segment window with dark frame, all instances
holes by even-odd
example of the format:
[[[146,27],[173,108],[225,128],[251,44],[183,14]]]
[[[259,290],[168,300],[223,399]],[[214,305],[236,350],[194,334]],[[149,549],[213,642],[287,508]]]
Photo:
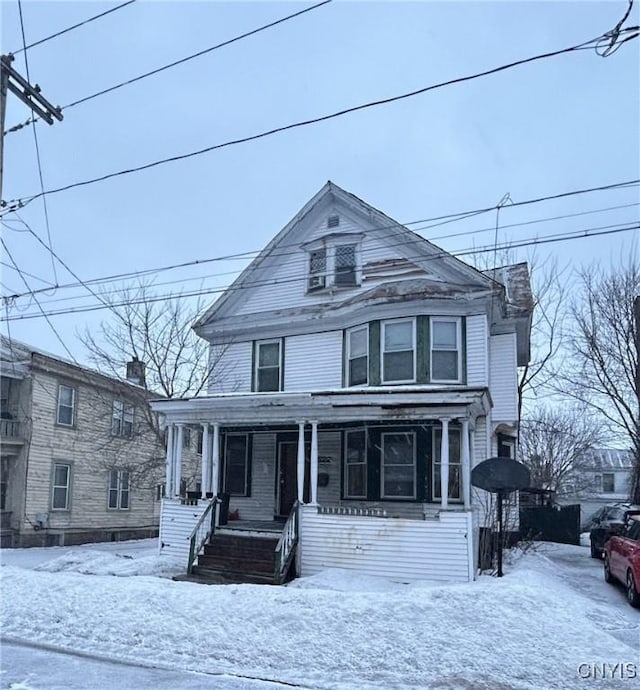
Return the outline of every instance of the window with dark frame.
[[[615,493],[615,473],[602,472],[602,493]]]
[[[382,338],[382,383],[399,382],[413,382],[415,378],[415,321],[411,319],[382,322],[383,333]]]
[[[129,437],[133,435],[134,415],[134,406],[121,400],[113,400],[112,415],[111,434],[114,436],[125,437]]]
[[[225,441],[225,491],[231,495],[242,496],[247,496],[249,492],[248,479],[248,465],[249,459],[248,454],[249,446],[247,434],[227,434]]]
[[[392,432],[381,434],[381,453],[382,457],[381,488],[381,498],[398,498],[416,499],[416,440],[414,432]]]
[[[129,495],[130,491],[129,482],[129,472],[125,470],[110,470],[109,475],[108,508],[115,510],[129,510]]]
[[[367,325],[347,331],[347,385],[350,386],[362,385],[368,383],[368,342],[369,334]]]
[[[65,426],[73,426],[75,415],[75,404],[76,392],[73,387],[61,384],[58,387],[57,420],[57,424]]]
[[[70,485],[71,465],[60,463],[55,463],[53,469],[52,502],[52,510],[69,510],[69,491]]]
[[[357,285],[356,264],[356,245],[336,245],[335,249],[334,264],[335,269],[334,278],[334,284],[338,287],[349,287]]]
[[[347,431],[345,434],[345,455],[344,498],[367,498],[367,454],[366,431],[363,429],[359,430]]]
[[[255,373],[255,389],[259,392],[276,392],[281,390],[281,340],[271,341],[257,342],[255,346],[256,348],[255,362],[256,366]]]
[[[309,252],[309,268],[308,291],[312,291],[322,289],[326,286],[326,277],[327,255],[326,248],[323,247]]]

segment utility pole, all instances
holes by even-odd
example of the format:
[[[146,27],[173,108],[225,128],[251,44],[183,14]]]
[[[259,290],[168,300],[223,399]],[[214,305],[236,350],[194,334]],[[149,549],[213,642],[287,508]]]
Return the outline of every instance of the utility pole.
[[[15,95],[37,115],[50,125],[54,124],[54,118],[61,122],[63,118],[60,107],[52,106],[41,94],[41,88],[37,85],[31,86],[11,65],[14,59],[13,55],[9,54],[0,56],[0,207],[5,205],[2,199],[4,132],[7,96],[9,90]]]

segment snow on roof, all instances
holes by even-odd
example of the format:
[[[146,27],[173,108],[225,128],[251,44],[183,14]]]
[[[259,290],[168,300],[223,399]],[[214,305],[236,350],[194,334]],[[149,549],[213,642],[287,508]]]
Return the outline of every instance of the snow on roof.
[[[631,469],[633,466],[633,459],[631,450],[626,450],[607,448],[595,449],[591,452],[591,463],[595,469],[602,470],[616,470]]]

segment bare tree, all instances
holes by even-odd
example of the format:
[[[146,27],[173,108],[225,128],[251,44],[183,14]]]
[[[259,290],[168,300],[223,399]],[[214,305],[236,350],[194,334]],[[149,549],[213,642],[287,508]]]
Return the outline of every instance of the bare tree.
[[[115,427],[108,441],[116,459],[124,435],[128,438],[147,437],[151,430],[156,440],[156,449],[150,455],[147,463],[138,467],[136,473],[140,479],[157,474],[163,464],[164,432],[157,417],[148,404],[149,399],[161,397],[171,398],[194,397],[207,391],[209,387],[229,378],[229,372],[224,371],[222,357],[227,345],[211,349],[207,342],[197,336],[191,327],[202,307],[201,303],[188,302],[180,298],[160,299],[153,292],[150,285],[142,284],[134,288],[123,288],[120,292],[103,295],[103,299],[111,305],[109,320],[102,321],[97,331],[87,329],[79,336],[88,352],[89,359],[101,373],[119,381],[131,383],[127,378],[127,364],[136,360],[144,365],[144,380],[138,382],[142,385],[123,387],[123,408],[117,410],[121,419],[116,416],[110,421]],[[112,415],[112,400],[104,400],[104,415]],[[129,423],[128,416],[135,417],[135,423]],[[135,407],[135,415],[131,414],[129,405]]]
[[[602,444],[604,437],[604,431],[584,409],[573,409],[542,406],[531,411],[521,423],[519,448],[520,452],[520,461],[529,468],[533,487],[553,490],[559,495],[588,490],[592,478],[584,471],[591,466],[591,452]]]
[[[634,453],[634,467],[630,499],[635,503],[640,503],[640,392],[638,348],[638,324],[634,317],[634,300],[640,293],[640,265],[632,248],[631,257],[610,271],[592,266],[578,273],[578,293],[571,307],[572,319],[567,338],[568,359],[558,374],[558,390],[598,412],[607,423],[610,433],[618,442],[630,446]]]

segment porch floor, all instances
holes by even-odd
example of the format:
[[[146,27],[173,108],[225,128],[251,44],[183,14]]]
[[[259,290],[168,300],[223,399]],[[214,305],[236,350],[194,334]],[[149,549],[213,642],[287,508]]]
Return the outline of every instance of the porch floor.
[[[275,520],[268,521],[268,520],[261,521],[257,520],[233,520],[216,528],[216,533],[224,533],[228,531],[235,532],[261,532],[267,534],[274,534],[279,537],[282,533],[284,522]]]

